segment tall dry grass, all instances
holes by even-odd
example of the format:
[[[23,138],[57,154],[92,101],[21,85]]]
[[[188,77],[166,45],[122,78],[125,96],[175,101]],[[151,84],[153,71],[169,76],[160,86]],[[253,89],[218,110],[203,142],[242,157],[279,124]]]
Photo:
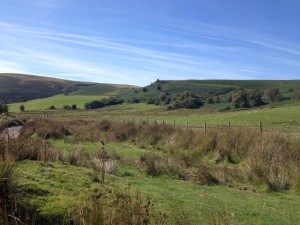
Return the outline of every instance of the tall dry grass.
[[[86,201],[91,203],[90,205],[86,204],[79,203],[75,208],[77,214],[73,214],[73,219],[70,224],[79,225],[146,225],[150,224],[157,225],[161,225],[166,224],[167,220],[167,216],[163,214],[155,212],[153,202],[149,199],[143,200],[140,194],[132,194],[129,189],[124,190],[126,191],[114,190],[109,196],[109,197],[104,194],[97,197],[92,197],[92,201]]]
[[[61,122],[46,120],[37,120],[26,123],[23,131],[23,137],[29,137],[35,135],[43,140],[47,138],[64,138],[68,141],[79,144],[84,141],[101,142],[128,142],[148,144],[160,148],[164,153],[164,157],[150,154],[143,156],[142,166],[149,175],[176,174],[184,179],[191,180],[206,180],[202,178],[208,175],[212,176],[210,180],[215,180],[222,184],[230,183],[235,181],[252,182],[260,182],[266,184],[270,190],[275,191],[286,189],[291,189],[299,191],[300,181],[299,175],[300,155],[300,140],[294,137],[290,137],[284,134],[273,132],[265,132],[261,133],[258,129],[248,128],[232,128],[229,130],[208,130],[207,132],[189,129],[183,129],[168,125],[124,123],[115,123],[107,120],[101,121],[88,121],[78,120]],[[75,151],[72,157],[71,163],[82,164],[75,161],[88,156]],[[40,126],[46,127],[47,136],[42,132]],[[26,147],[30,155],[34,155],[29,151],[37,152],[36,150]],[[36,154],[34,158],[41,160],[43,156]],[[106,162],[111,165],[116,165],[116,161]],[[31,146],[38,146],[38,143],[32,143]],[[51,153],[48,158],[52,158]]]

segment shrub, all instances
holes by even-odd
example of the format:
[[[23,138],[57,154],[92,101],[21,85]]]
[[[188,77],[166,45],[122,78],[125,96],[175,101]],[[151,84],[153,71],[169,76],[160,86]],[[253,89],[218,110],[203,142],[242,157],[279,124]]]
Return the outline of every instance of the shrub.
[[[263,105],[264,103],[262,99],[262,92],[258,91],[250,91],[240,90],[242,91],[235,92],[232,96],[232,100],[231,102],[233,107],[236,108],[244,108],[257,107]]]
[[[265,93],[265,94],[271,102],[273,102],[277,99],[279,98],[280,94],[279,88],[270,88],[266,90]]]
[[[201,107],[203,104],[198,96],[196,96],[193,92],[189,92],[187,91],[182,94],[172,98],[171,102],[171,106],[168,107],[168,109],[175,109],[184,108],[195,109]]]
[[[68,105],[64,105],[63,108],[65,110],[70,110],[72,108]]]
[[[20,107],[19,108],[21,112],[24,112],[25,110],[25,106],[24,105],[20,105]]]
[[[0,103],[0,114],[4,113],[8,113],[8,106],[6,104],[2,103]]]

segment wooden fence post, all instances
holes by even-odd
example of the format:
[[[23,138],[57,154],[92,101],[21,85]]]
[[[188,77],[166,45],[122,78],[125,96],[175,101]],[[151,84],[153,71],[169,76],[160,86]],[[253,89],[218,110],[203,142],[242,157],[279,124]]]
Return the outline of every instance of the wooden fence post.
[[[260,132],[262,132],[263,128],[262,123],[260,120],[259,125]]]
[[[207,124],[208,123],[204,122],[204,130],[206,133],[207,129]]]
[[[174,128],[176,124],[175,123],[175,119],[174,122]]]
[[[231,128],[231,123],[229,121],[228,125],[229,131]]]

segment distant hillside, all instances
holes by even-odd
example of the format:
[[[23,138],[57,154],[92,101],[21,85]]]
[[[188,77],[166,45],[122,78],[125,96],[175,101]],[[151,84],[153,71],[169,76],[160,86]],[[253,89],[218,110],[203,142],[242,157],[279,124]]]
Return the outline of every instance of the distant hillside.
[[[0,101],[9,103],[22,102],[34,99],[39,99],[53,96],[58,94],[85,95],[114,95],[118,93],[118,89],[127,89],[133,87],[126,85],[100,84],[96,83],[72,81],[47,77],[35,76],[31,75],[19,74],[4,73],[0,73]]]
[[[239,90],[243,89],[250,90],[265,90],[269,88],[279,88],[280,92],[284,95],[288,96],[293,94],[296,89],[297,91],[300,87],[300,80],[290,80],[286,81],[282,80],[181,80],[177,81],[167,80],[154,81],[151,85],[141,88],[136,88],[132,90],[127,90],[120,93],[120,97],[127,99],[131,99],[133,98],[141,100],[146,100],[150,98],[158,98],[158,97],[162,91],[167,92],[172,96],[182,93],[186,91],[192,91],[203,100],[210,96],[223,95],[230,92]]]
[[[32,99],[43,98],[51,96],[58,94],[63,93],[66,88],[78,84],[75,82],[58,79],[53,78],[19,74],[0,74],[0,100],[4,101],[8,103],[18,102],[25,101]]]
[[[122,90],[126,92],[129,90],[131,90],[134,88],[139,88],[135,86],[126,85],[108,84],[95,84],[95,85],[83,88],[79,90],[72,93],[72,95],[91,95],[89,96],[96,95],[100,95],[98,96],[107,95],[114,96],[120,94],[120,90],[121,92]]]

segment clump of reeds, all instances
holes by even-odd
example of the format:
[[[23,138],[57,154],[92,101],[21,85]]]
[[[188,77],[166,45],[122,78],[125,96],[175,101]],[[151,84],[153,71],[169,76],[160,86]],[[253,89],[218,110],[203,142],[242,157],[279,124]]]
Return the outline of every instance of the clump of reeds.
[[[164,157],[154,153],[149,153],[142,155],[140,158],[141,165],[144,170],[148,175],[153,176],[166,175],[172,177],[178,177],[179,175],[179,170],[180,166],[178,164],[174,159],[174,158],[168,156]]]
[[[114,190],[109,196],[103,194],[97,197],[92,197],[91,204],[83,204],[81,203],[76,206],[76,212],[75,217],[72,221],[72,224],[79,225],[86,225],[84,224],[95,225],[103,224],[112,225],[141,225],[154,224],[161,225],[166,224],[167,220],[166,215],[159,213],[154,212],[154,206],[151,199],[143,200],[139,193],[133,194],[128,190],[122,191],[118,190]]]
[[[22,224],[19,218],[18,219],[19,215],[18,208],[16,204],[16,200],[19,189],[18,180],[18,175],[16,174],[15,167],[15,163],[14,159],[10,158],[6,158],[5,160],[3,159],[0,160],[0,224],[7,225],[13,225]]]

